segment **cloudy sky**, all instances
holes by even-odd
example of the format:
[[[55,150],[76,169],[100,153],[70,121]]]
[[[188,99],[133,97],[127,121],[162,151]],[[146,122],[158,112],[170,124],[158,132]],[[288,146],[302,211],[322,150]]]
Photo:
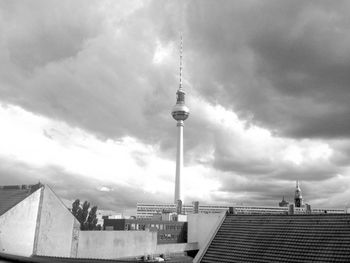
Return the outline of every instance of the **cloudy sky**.
[[[170,115],[178,86],[179,48],[180,31],[184,40],[184,88],[187,93],[187,103],[191,113],[184,130],[185,166],[183,180],[183,191],[186,203],[197,199],[203,203],[227,203],[254,205],[276,205],[283,195],[292,200],[296,180],[300,180],[305,201],[317,207],[349,207],[350,189],[350,6],[349,1],[212,1],[168,1],[164,0],[146,1],[83,1],[47,0],[19,1],[0,1],[0,184],[48,183],[61,198],[88,200],[102,208],[119,211],[135,208],[136,202],[173,201],[176,147],[176,123]]]

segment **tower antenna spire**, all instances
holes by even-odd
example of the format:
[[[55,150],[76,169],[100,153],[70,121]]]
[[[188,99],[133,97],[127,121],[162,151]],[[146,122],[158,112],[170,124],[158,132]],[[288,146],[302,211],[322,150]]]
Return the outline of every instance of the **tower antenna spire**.
[[[183,40],[182,33],[180,33],[180,60],[179,75],[179,89],[182,89],[182,74],[183,64],[182,60],[183,56]]]

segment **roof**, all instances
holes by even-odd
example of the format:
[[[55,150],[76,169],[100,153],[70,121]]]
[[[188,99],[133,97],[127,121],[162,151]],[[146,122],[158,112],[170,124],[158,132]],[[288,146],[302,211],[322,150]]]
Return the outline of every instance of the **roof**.
[[[36,184],[38,185],[22,185],[4,186],[0,186],[0,216],[16,205],[23,200],[32,193],[39,188],[40,188],[41,184]]]
[[[346,214],[288,215],[238,215],[228,214],[210,244],[200,262],[350,262],[350,215]]]
[[[76,263],[106,263],[111,262],[109,263],[124,262],[135,262],[135,260],[119,260],[115,259],[111,260],[105,259],[89,259],[75,258],[59,257],[37,256],[33,256],[29,257],[23,256],[13,255],[2,253],[0,251],[0,262],[2,262],[2,260],[7,260],[17,262],[39,263],[63,263],[61,262],[67,263],[71,262]]]
[[[8,262],[12,261],[17,262],[40,263],[71,263],[69,262],[76,263],[101,263],[134,262],[141,262],[135,258],[123,259],[106,259],[84,258],[75,258],[59,257],[39,256],[35,256],[27,257],[7,254],[0,252],[0,262]],[[174,256],[165,262],[174,263],[192,263],[192,258],[187,256]],[[142,262],[147,262],[147,261],[140,261]],[[10,261],[3,261],[8,260]],[[148,261],[149,262],[153,261]]]

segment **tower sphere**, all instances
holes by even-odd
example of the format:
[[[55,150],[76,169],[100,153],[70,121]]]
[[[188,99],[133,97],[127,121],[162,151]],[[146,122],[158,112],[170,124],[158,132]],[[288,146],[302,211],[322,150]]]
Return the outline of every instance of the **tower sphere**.
[[[182,120],[183,121],[187,119],[189,115],[189,111],[188,107],[183,104],[177,104],[173,107],[172,111],[172,115],[175,120],[178,121]]]
[[[177,97],[176,105],[175,105],[172,110],[172,114],[173,118],[177,121],[183,121],[187,119],[189,115],[189,109],[185,104],[185,92],[183,91],[181,85],[179,89],[176,93]]]

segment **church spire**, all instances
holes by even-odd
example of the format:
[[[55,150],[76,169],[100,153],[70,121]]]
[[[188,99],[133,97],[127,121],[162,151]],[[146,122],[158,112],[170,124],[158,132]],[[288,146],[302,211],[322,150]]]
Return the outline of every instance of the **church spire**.
[[[294,199],[295,203],[295,207],[302,207],[303,205],[303,201],[301,189],[299,183],[298,179],[296,182],[295,198]]]

